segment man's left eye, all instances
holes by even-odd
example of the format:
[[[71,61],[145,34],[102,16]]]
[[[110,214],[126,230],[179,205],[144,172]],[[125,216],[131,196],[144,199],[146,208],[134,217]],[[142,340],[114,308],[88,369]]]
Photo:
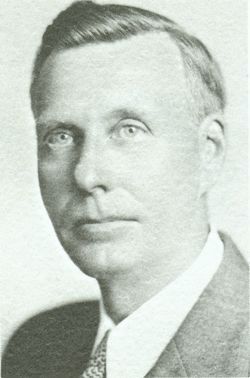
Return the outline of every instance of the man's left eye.
[[[116,138],[127,139],[131,139],[137,137],[146,133],[146,130],[145,130],[141,127],[133,125],[126,125],[119,127],[115,132],[115,136]]]

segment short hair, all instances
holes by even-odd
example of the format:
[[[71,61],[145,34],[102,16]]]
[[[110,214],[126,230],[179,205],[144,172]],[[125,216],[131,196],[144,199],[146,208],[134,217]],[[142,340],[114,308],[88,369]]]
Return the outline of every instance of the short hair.
[[[88,44],[106,43],[130,38],[130,37],[151,32],[166,32],[178,47],[182,57],[187,84],[190,89],[190,105],[195,118],[200,122],[205,116],[219,111],[223,112],[225,107],[226,101],[223,78],[219,66],[203,43],[199,39],[194,36],[189,34],[175,22],[164,16],[147,10],[136,7],[114,4],[98,4],[92,1],[81,0],[73,3],[66,9],[59,14],[47,28],[43,36],[41,45],[39,49],[35,60],[30,91],[31,97],[31,104],[34,114],[37,106],[37,84],[42,67],[46,60],[52,53]]]

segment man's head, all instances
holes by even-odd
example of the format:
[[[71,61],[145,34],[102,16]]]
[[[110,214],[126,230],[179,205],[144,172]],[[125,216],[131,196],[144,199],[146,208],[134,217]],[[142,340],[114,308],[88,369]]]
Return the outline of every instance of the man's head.
[[[223,157],[223,137],[221,117],[225,104],[225,99],[220,70],[202,43],[182,30],[177,24],[159,15],[136,8],[114,5],[100,5],[79,1],[61,13],[45,33],[35,64],[31,89],[32,106],[37,122],[39,169],[40,184],[44,202],[61,243],[70,256],[83,271],[98,278],[123,271],[136,271],[140,268],[152,270],[154,266],[165,265],[179,259],[176,250],[179,241],[189,232],[197,233],[197,225],[203,218],[204,196],[216,176]]]

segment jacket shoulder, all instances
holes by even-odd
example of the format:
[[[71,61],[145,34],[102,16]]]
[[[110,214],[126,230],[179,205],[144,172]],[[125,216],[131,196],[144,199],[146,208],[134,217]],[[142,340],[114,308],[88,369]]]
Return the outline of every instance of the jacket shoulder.
[[[89,358],[95,338],[99,321],[99,309],[97,301],[86,302],[69,304],[46,311],[35,316],[26,321],[14,334],[9,341],[5,349],[2,360],[2,378],[22,378],[41,377],[51,378],[64,377],[71,378],[79,376],[83,370]]]
[[[221,264],[210,283],[205,290],[196,304],[187,317],[175,338],[176,343],[183,360],[184,364],[191,375],[204,376],[232,376],[237,377],[247,376],[248,358],[246,348],[242,348],[242,345],[246,346],[245,340],[248,333],[249,321],[249,273],[248,264],[230,237],[220,232],[220,237],[224,245],[224,256]]]

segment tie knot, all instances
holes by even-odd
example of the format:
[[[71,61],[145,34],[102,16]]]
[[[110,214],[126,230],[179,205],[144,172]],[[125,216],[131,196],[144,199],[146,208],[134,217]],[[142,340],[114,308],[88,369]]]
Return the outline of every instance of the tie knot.
[[[99,344],[94,354],[90,359],[88,363],[87,367],[83,374],[82,373],[81,378],[104,378],[106,375],[106,355],[107,341],[110,331],[108,330]]]

